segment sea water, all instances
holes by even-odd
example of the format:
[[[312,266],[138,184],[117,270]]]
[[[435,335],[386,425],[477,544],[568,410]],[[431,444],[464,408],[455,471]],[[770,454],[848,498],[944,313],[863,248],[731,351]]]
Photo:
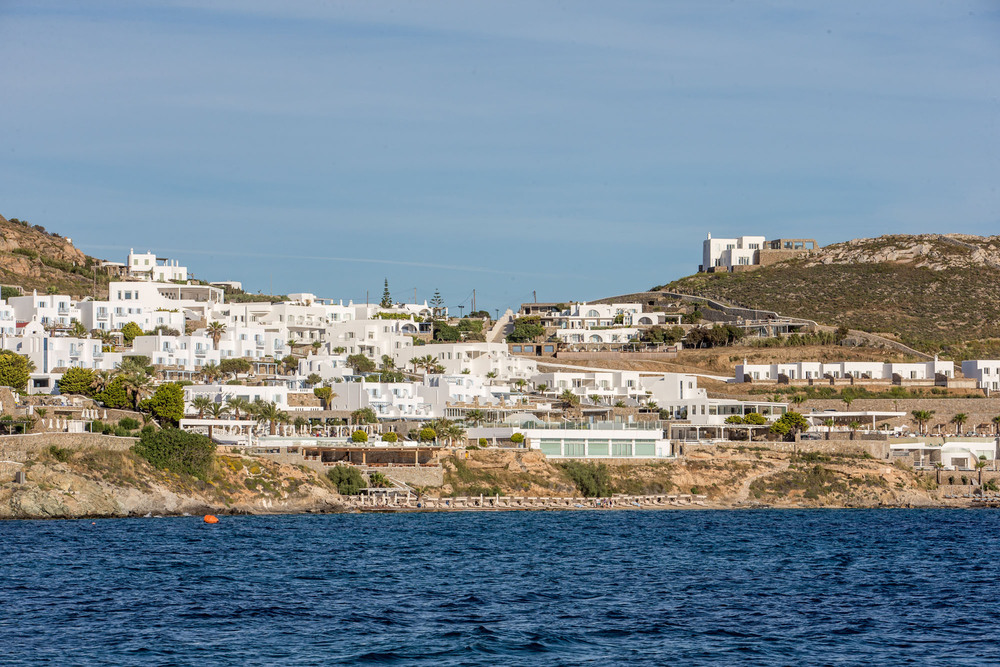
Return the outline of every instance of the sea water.
[[[244,517],[225,517],[215,526],[196,518],[0,522],[0,664],[96,664],[249,665],[365,664],[402,665],[985,664],[1000,664],[1000,512],[966,510],[652,511],[493,512]]]

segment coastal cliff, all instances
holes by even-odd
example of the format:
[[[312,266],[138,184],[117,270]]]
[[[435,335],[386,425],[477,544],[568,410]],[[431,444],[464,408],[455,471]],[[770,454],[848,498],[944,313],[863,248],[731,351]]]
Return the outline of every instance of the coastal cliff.
[[[344,505],[328,479],[308,469],[234,455],[219,455],[207,479],[157,469],[130,451],[87,446],[70,448],[53,445],[34,452],[18,465],[6,462],[5,468],[24,473],[24,482],[11,481],[16,472],[3,475],[4,483],[0,484],[0,518],[67,518],[197,514],[212,513],[239,514],[271,514],[343,511]]]

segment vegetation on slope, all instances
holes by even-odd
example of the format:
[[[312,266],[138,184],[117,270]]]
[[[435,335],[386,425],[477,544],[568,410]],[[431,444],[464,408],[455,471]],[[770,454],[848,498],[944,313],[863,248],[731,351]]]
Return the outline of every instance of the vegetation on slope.
[[[809,319],[826,324],[897,336],[900,341],[923,351],[959,358],[973,351],[978,356],[1000,352],[1000,273],[990,260],[974,261],[982,252],[918,237],[917,252],[899,252],[896,246],[886,249],[884,239],[862,240],[852,253],[840,244],[819,261],[814,257],[791,260],[743,273],[696,274],[667,284],[664,289],[723,299],[735,303]]]

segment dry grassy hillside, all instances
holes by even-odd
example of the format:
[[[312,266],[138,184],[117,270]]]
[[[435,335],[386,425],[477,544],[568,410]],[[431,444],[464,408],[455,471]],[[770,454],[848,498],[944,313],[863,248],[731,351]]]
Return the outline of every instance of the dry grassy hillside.
[[[55,233],[50,233],[40,226],[33,226],[16,218],[9,220],[0,215],[0,284],[19,286],[27,291],[38,290],[41,294],[52,288],[58,293],[77,297],[92,296],[102,297],[107,295],[107,277],[95,270],[99,260],[84,254],[65,238]]]
[[[667,284],[665,289],[725,299],[732,302],[814,320],[821,323],[896,335],[902,342],[922,350],[956,358],[1000,353],[1000,236],[920,235],[861,239],[825,247],[812,256],[790,260],[744,273],[697,274]]]

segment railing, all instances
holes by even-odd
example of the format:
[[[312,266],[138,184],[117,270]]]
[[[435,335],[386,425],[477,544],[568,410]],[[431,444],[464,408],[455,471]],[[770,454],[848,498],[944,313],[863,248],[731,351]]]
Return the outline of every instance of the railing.
[[[347,504],[353,507],[375,509],[421,509],[455,511],[480,509],[487,510],[578,509],[648,508],[693,505],[704,506],[708,496],[687,494],[665,494],[634,496],[630,495],[618,495],[599,498],[565,497],[494,496],[420,497],[408,492],[404,495],[395,489],[387,489],[383,491],[347,498]]]

